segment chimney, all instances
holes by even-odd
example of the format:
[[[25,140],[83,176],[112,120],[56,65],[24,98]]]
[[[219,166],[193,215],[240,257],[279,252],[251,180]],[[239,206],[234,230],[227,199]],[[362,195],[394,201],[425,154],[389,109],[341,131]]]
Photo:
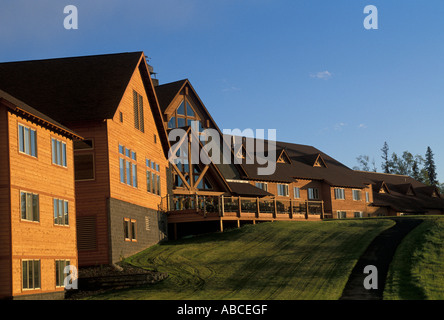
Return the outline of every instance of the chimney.
[[[150,75],[151,75],[151,79],[153,83],[154,86],[158,86],[159,84],[159,80],[157,78],[157,74],[154,70],[153,66],[149,64],[149,57],[145,56],[145,57],[147,61],[148,66]]]

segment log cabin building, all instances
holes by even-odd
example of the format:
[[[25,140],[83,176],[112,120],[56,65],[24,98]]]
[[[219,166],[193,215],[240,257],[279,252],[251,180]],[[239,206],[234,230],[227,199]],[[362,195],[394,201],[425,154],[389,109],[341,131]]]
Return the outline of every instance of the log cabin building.
[[[0,298],[29,299],[44,298],[48,299],[64,297],[64,280],[63,271],[66,265],[77,267],[78,261],[76,234],[76,212],[74,174],[73,140],[77,141],[82,138],[75,132],[0,89],[0,213],[2,222],[0,226]]]
[[[231,139],[223,139],[222,132],[188,79],[159,85],[142,52],[126,53],[18,62],[0,63],[0,87],[84,138],[73,142],[75,197],[77,232],[78,266],[113,264],[166,238],[176,238],[192,227],[200,232],[262,221],[285,220],[289,221],[354,218],[384,215],[443,213],[444,205],[438,190],[404,177],[354,171],[312,146],[277,141],[266,153],[273,151],[276,169],[271,175],[258,175],[258,169],[262,166],[255,160],[265,155],[249,148],[249,138],[243,138],[240,149],[231,145]],[[215,161],[205,155],[196,163],[192,160],[193,150],[201,153],[208,142],[205,136],[208,128],[219,134],[219,148],[229,148],[229,162]],[[180,128],[186,133],[182,137],[174,136],[174,130]],[[176,161],[169,161],[169,155],[175,155]]]

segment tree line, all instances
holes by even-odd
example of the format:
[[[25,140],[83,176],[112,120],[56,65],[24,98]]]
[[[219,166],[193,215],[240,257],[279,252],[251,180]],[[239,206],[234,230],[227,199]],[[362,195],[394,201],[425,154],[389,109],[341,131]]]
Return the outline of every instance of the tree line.
[[[427,185],[436,186],[444,191],[444,183],[440,184],[437,178],[436,166],[434,159],[434,155],[429,145],[424,156],[418,154],[414,155],[408,151],[404,151],[401,156],[395,153],[389,154],[389,147],[386,141],[383,146],[381,149],[382,155],[381,154],[382,161],[381,168],[383,173],[406,175]],[[367,155],[361,155],[356,158],[359,165],[352,168],[355,170],[369,171],[378,172],[374,158],[370,162],[370,157]]]

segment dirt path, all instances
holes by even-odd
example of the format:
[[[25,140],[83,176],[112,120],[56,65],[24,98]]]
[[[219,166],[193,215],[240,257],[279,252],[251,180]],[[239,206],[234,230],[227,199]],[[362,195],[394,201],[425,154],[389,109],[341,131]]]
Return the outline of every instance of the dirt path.
[[[399,218],[392,218],[396,223],[394,226],[384,231],[375,238],[358,261],[353,270],[345,287],[340,300],[382,300],[386,279],[389,267],[395,253],[397,247],[405,236],[423,221],[419,219]],[[378,289],[365,290],[364,286],[364,280],[369,274],[364,274],[364,268],[368,265],[372,265],[377,267],[378,273]]]

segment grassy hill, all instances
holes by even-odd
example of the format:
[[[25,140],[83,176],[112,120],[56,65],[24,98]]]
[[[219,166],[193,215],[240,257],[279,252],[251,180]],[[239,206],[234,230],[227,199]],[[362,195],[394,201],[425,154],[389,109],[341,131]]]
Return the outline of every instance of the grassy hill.
[[[126,262],[149,270],[156,270],[169,273],[169,278],[155,285],[111,292],[94,297],[96,299],[203,299],[253,299],[257,300],[270,299],[314,299],[334,300],[339,298],[355,263],[375,236],[395,223],[391,220],[377,219],[328,221],[318,222],[278,222],[247,225],[239,229],[159,244],[127,259]]]
[[[422,217],[425,221],[406,236],[398,248],[391,264],[384,293],[384,299],[391,300],[444,300],[444,217]]]

